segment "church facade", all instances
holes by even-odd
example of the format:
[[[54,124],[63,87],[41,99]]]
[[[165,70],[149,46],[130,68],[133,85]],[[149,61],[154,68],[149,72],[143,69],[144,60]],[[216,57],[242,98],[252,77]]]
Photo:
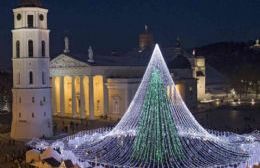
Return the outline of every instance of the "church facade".
[[[86,119],[94,120],[100,117],[115,119],[120,119],[128,107],[135,93],[151,55],[152,49],[154,45],[152,33],[146,27],[144,32],[139,35],[139,48],[120,55],[115,53],[107,55],[96,55],[90,46],[87,54],[78,56],[69,52],[69,41],[67,37],[65,39],[65,47],[64,52],[52,60],[50,64],[50,73],[52,84],[52,111],[55,116],[64,117]],[[196,56],[195,51],[191,54],[187,52],[183,49],[178,39],[174,47],[165,48],[161,49],[165,56],[178,90],[189,107],[195,109],[198,101],[203,100],[205,93],[205,58]]]

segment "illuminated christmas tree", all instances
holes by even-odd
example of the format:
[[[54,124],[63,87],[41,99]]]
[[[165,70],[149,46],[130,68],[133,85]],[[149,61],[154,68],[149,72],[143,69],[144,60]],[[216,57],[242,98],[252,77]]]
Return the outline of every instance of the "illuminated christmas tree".
[[[160,75],[160,72],[155,68],[152,73],[150,78],[149,83],[141,113],[140,120],[139,118],[136,138],[134,142],[134,149],[133,158],[137,160],[149,162],[153,162],[163,165],[166,161],[175,156],[181,158],[182,152],[182,147],[177,130],[174,123],[171,112],[170,101],[166,90]]]
[[[58,140],[50,144],[42,141],[32,141],[29,146],[39,149],[45,149],[49,146],[60,151],[63,160],[69,159],[83,168],[90,163],[95,164],[105,165],[109,167],[120,167],[169,168],[188,168],[237,167],[245,168],[247,163],[251,166],[260,162],[260,132],[248,135],[238,135],[233,133],[208,130],[204,129],[196,120],[176,90],[175,84],[164,60],[158,45],[156,45],[150,61],[137,91],[130,105],[119,123],[112,129],[101,129],[81,132],[75,135]]]

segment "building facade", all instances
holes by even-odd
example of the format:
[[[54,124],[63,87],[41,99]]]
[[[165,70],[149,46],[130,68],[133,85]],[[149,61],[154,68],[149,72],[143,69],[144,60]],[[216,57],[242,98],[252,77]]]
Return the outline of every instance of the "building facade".
[[[14,29],[12,30],[13,48],[13,56],[12,60],[13,64],[13,108],[13,116],[11,134],[12,139],[30,139],[35,137],[50,136],[52,135],[52,124],[51,101],[51,91],[49,75],[49,32],[47,25],[47,16],[48,10],[41,8],[39,1],[29,1],[23,0],[17,8],[13,10],[14,16]]]
[[[90,46],[87,54],[79,56],[69,52],[69,41],[67,37],[65,39],[65,47],[64,52],[52,60],[50,66],[50,71],[52,82],[52,111],[55,116],[64,117],[85,119],[86,118],[92,120],[96,119],[100,117],[106,118],[117,119],[121,118],[128,107],[138,87],[146,67],[151,55],[154,43],[150,40],[154,38],[148,36],[152,36],[151,32],[147,33],[148,29],[146,26],[144,35],[139,35],[139,48],[130,51],[124,54],[119,55],[114,53],[109,55],[96,55]],[[178,40],[175,47],[163,48],[162,50],[180,94],[187,104],[189,108],[194,109],[196,108],[198,100],[202,100],[205,95],[205,62],[203,57],[198,57],[194,54],[190,54],[183,49]]]
[[[138,84],[144,71],[144,67],[136,66],[109,66],[93,65],[96,63],[83,62],[75,59],[67,53],[63,53],[51,61],[50,70],[52,82],[52,110],[54,115],[65,117],[81,118],[82,119],[87,118],[91,120],[97,119],[99,117],[104,116],[115,119],[120,118],[130,102],[138,87]]]

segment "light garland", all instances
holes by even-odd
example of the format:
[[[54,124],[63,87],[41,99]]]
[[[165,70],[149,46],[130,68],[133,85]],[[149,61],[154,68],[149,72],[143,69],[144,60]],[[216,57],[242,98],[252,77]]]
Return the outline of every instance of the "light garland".
[[[191,113],[178,93],[174,83],[164,60],[158,45],[156,45],[150,61],[145,73],[142,81],[127,111],[115,128],[111,129],[107,128],[88,131],[84,131],[49,144],[47,142],[35,140],[29,143],[30,146],[38,149],[46,149],[48,145],[54,149],[59,150],[63,159],[70,159],[82,167],[87,165],[96,163],[112,167],[148,167],[189,168],[226,167],[241,167],[252,166],[260,162],[260,132],[255,132],[249,135],[239,135],[232,133],[206,130],[199,124]]]

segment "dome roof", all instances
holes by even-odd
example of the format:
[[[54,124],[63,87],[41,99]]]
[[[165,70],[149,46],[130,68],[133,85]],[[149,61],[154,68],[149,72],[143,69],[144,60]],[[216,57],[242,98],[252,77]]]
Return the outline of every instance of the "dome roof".
[[[191,65],[188,59],[182,55],[179,55],[175,58],[170,62],[169,61],[169,65],[168,65],[170,69],[191,69]]]
[[[41,1],[39,0],[21,0],[19,6],[20,7],[41,7],[42,5],[41,6]]]

